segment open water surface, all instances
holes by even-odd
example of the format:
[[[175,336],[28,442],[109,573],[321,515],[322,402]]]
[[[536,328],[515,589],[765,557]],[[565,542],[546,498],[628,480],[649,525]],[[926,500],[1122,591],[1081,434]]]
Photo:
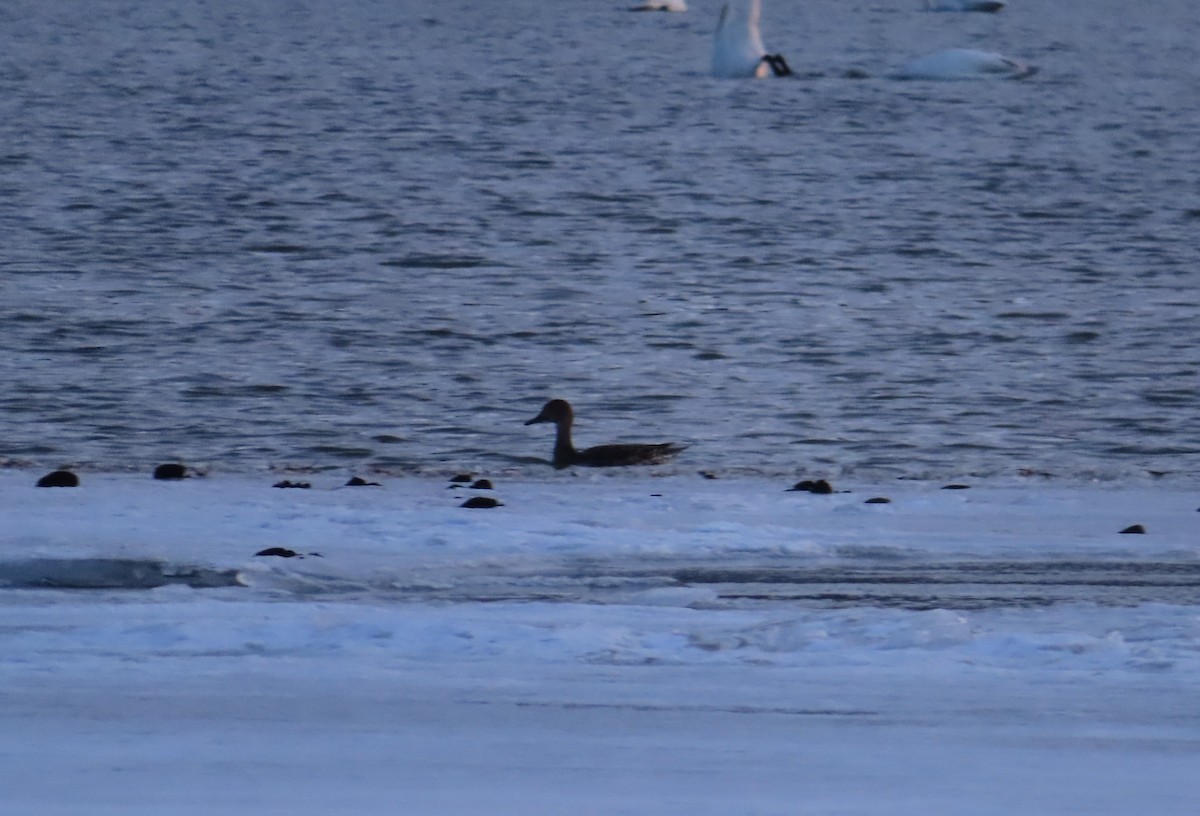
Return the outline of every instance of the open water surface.
[[[710,79],[706,65],[719,3],[695,0],[687,14],[629,14],[617,0],[326,3],[274,0],[181,3],[17,1],[0,8],[0,460],[121,470],[175,457],[229,471],[270,465],[418,470],[488,467],[542,472],[552,444],[546,426],[522,426],[551,395],[575,402],[579,444],[626,440],[689,442],[679,469],[930,477],[1048,473],[1071,479],[1200,474],[1200,9],[1184,1],[1015,0],[999,15],[922,13],[918,0],[766,2],[763,39],[798,71],[796,79],[736,82]],[[1040,68],[1026,81],[899,82],[887,74],[909,59],[952,45],[1001,51]]]

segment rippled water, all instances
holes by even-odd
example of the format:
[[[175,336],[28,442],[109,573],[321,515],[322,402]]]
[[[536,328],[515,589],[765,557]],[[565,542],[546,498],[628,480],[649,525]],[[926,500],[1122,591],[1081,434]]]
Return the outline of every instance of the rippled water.
[[[798,71],[797,80],[718,82],[705,74],[718,3],[694,0],[687,15],[626,14],[623,2],[360,2],[338,9],[306,0],[170,4],[11,2],[0,10],[0,383],[0,459],[125,469],[172,457],[232,470],[274,465],[431,470],[479,466],[542,472],[551,444],[546,426],[523,427],[549,395],[576,403],[578,442],[673,439],[691,443],[678,468],[925,477],[1046,472],[1068,478],[1200,473],[1200,142],[1200,13],[1191,2],[1015,1],[1000,15],[923,14],[919,2],[766,2],[763,39]],[[886,74],[910,58],[953,45],[999,50],[1040,67],[1030,81],[940,83],[892,81]]]

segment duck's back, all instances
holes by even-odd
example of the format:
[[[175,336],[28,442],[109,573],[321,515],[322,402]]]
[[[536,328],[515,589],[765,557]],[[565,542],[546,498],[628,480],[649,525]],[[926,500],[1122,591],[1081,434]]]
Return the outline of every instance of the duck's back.
[[[686,447],[675,443],[622,443],[595,446],[576,452],[572,464],[596,467],[619,466],[642,464],[656,464],[667,460],[680,452]]]

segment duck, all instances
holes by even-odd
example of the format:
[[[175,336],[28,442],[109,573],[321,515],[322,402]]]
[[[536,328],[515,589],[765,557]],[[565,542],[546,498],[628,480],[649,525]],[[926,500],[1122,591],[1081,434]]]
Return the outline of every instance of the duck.
[[[734,14],[728,2],[722,6],[714,38],[711,65],[712,76],[719,78],[763,78],[773,74],[777,76],[788,76],[793,73],[781,54],[768,54],[762,42],[759,23],[761,15],[761,0],[750,0],[744,14]]]
[[[674,456],[686,447],[673,443],[626,443],[601,445],[579,450],[574,447],[570,436],[575,414],[570,403],[562,399],[552,399],[545,404],[538,415],[527,421],[525,425],[549,422],[556,424],[556,436],[552,464],[558,470],[574,465],[601,467],[658,464]]]
[[[931,54],[911,62],[894,75],[900,79],[924,79],[947,80],[998,78],[1024,78],[1036,72],[1036,68],[998,53],[973,49],[953,48]]]

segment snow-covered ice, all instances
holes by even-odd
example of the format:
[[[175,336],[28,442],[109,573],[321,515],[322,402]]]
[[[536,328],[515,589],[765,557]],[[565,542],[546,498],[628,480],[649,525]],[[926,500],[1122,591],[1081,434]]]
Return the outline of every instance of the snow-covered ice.
[[[0,785],[7,814],[379,813],[506,814],[1195,813],[1200,762],[1200,497],[1181,484],[1064,485],[1034,480],[950,490],[929,483],[839,484],[836,495],[798,493],[770,480],[562,473],[542,479],[493,477],[502,508],[472,511],[458,506],[473,492],[432,478],[384,479],[381,487],[343,488],[344,477],[312,476],[312,490],[271,490],[272,475],[220,475],[166,484],[141,475],[84,473],[80,489],[34,489],[35,473],[0,471],[1,688]],[[321,554],[289,559],[254,556],[268,546]]]

